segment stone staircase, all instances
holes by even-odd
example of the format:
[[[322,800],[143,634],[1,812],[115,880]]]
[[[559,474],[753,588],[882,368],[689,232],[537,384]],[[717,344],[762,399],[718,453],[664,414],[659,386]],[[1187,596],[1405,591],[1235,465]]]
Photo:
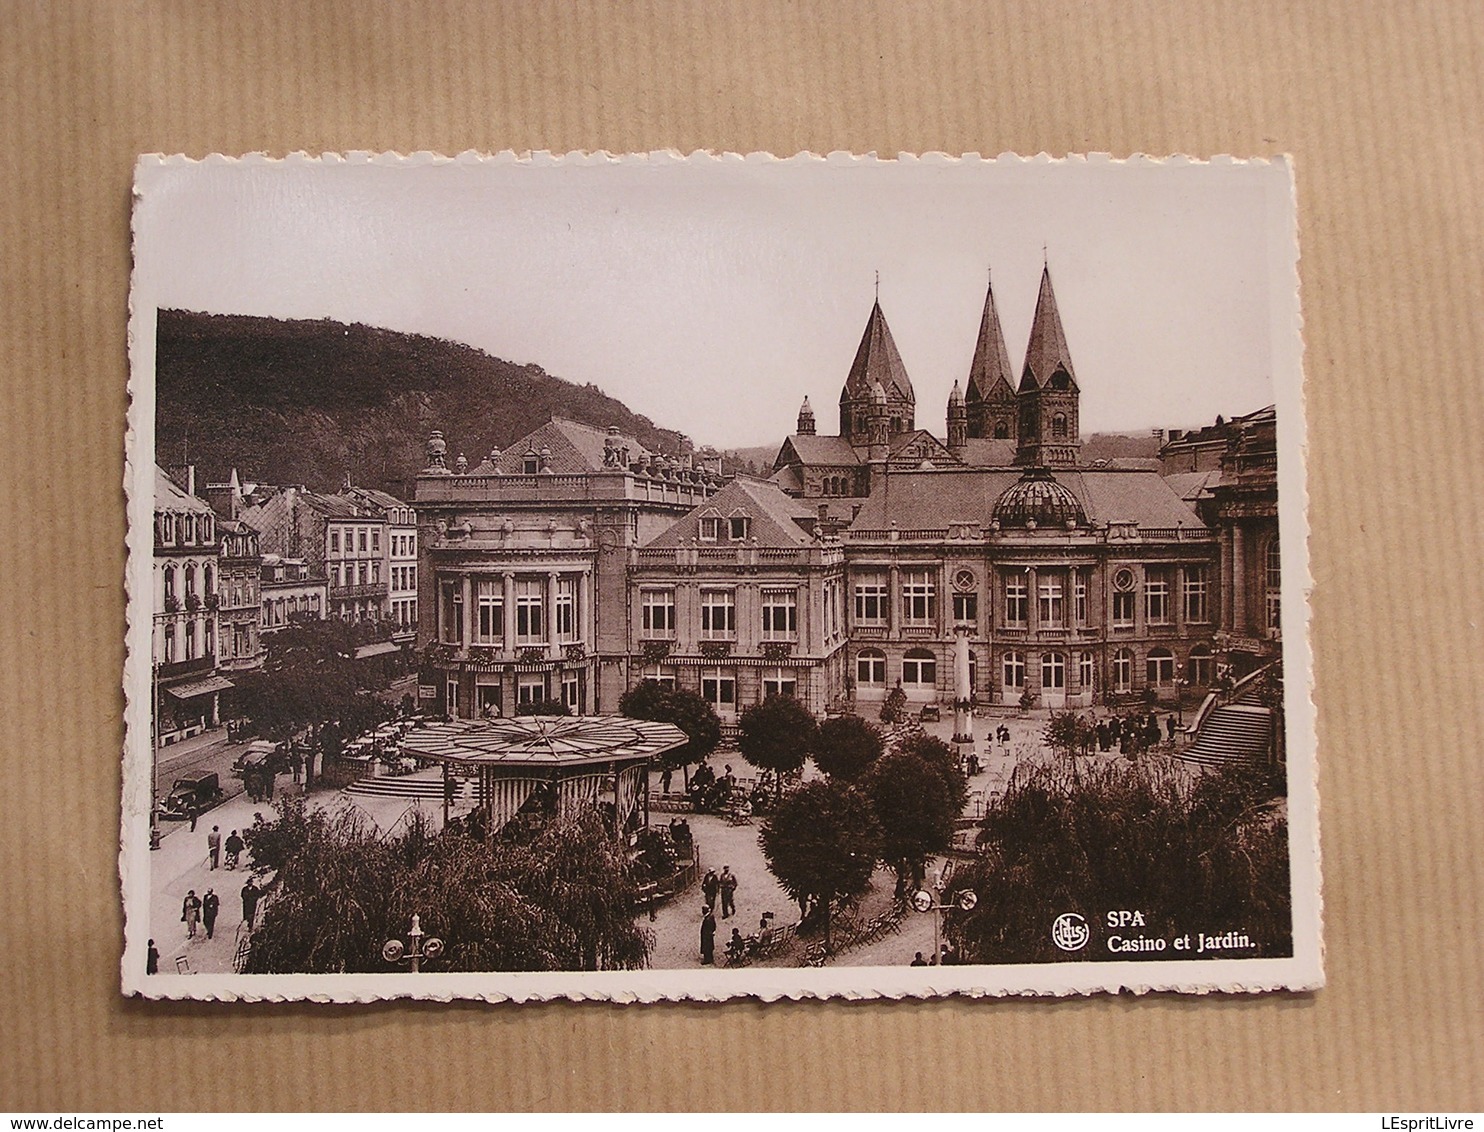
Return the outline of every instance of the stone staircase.
[[[1214,708],[1202,723],[1194,743],[1177,756],[1183,760],[1200,765],[1216,767],[1235,763],[1256,764],[1265,762],[1269,756],[1272,722],[1272,709],[1248,702],[1239,702]]]
[[[437,768],[416,771],[407,775],[361,778],[346,788],[346,793],[355,796],[443,800],[443,782],[441,770]],[[455,778],[454,800],[472,797],[474,786],[473,780]]]

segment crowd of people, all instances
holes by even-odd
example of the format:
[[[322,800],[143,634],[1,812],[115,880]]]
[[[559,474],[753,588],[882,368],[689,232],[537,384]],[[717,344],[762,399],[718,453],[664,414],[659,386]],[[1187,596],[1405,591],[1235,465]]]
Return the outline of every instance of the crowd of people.
[[[1146,713],[1131,713],[1121,716],[1115,715],[1097,722],[1095,732],[1097,747],[1101,753],[1116,749],[1124,754],[1140,754],[1163,742],[1174,742],[1178,727],[1175,714],[1166,714],[1162,729],[1159,713],[1151,711]]]

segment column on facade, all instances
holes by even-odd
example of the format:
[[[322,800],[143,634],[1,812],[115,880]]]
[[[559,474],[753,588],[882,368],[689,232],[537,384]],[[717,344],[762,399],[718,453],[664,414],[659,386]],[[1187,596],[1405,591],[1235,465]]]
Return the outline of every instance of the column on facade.
[[[902,614],[901,607],[902,599],[899,566],[894,562],[889,566],[888,575],[888,584],[887,607],[888,621],[887,625],[888,635],[893,637],[899,635],[902,624]]]
[[[577,600],[578,604],[576,625],[580,627],[581,639],[587,646],[589,653],[593,652],[593,643],[595,639],[595,627],[593,620],[592,578],[590,570],[585,570],[579,575],[577,587]]]
[[[936,631],[940,637],[947,634],[952,623],[952,595],[949,588],[949,575],[948,564],[946,558],[939,566],[937,579],[935,583],[936,596]]]
[[[1247,622],[1246,597],[1245,532],[1240,524],[1234,524],[1232,530],[1232,632],[1243,636],[1248,635]]]
[[[460,643],[461,647],[467,648],[473,639],[472,627],[473,623],[473,595],[472,576],[465,572],[460,579],[460,584],[462,588],[462,623],[460,627],[461,638]]]
[[[546,581],[545,607],[546,627],[546,637],[548,645],[554,654],[558,644],[558,627],[556,615],[559,583],[559,575],[555,572],[549,572]]]
[[[1220,531],[1219,542],[1219,562],[1215,599],[1214,621],[1218,628],[1230,631],[1232,627],[1231,616],[1231,541],[1230,530],[1224,528]]]
[[[1186,568],[1183,563],[1175,566],[1171,572],[1171,582],[1172,590],[1171,599],[1174,604],[1174,622],[1178,636],[1183,638],[1186,631],[1186,609],[1185,596]]]
[[[506,571],[503,575],[503,646],[507,655],[514,655],[516,648],[515,577],[513,572]]]
[[[1027,646],[1023,653],[1025,664],[1025,689],[1039,695],[1041,691],[1040,649],[1029,647],[1036,641],[1040,627],[1039,604],[1038,571],[1032,566],[1025,571],[1027,604],[1026,608]]]

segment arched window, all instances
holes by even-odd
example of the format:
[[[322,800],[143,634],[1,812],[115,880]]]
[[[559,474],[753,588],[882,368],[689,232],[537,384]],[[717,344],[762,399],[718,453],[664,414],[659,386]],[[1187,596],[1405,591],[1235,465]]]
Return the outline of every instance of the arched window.
[[[1210,686],[1214,681],[1214,661],[1210,648],[1203,644],[1198,644],[1192,648],[1188,668],[1189,681],[1194,685],[1201,686]]]
[[[1113,660],[1113,679],[1115,692],[1124,693],[1128,692],[1132,689],[1133,655],[1132,650],[1123,647],[1115,653]]]
[[[920,687],[933,687],[936,683],[936,658],[932,652],[921,648],[908,649],[903,659],[902,680],[904,685],[916,685]]]
[[[993,435],[995,439],[1009,439],[1009,431],[1007,422],[1003,420],[999,420],[995,422]]]
[[[1048,384],[1051,389],[1056,390],[1068,390],[1071,386],[1071,381],[1070,376],[1064,368],[1058,367],[1052,375]]]
[[[184,585],[185,593],[188,598],[196,595],[196,572],[193,566],[188,565],[183,568],[184,572]]]
[[[214,592],[214,577],[213,568],[208,564],[204,568],[203,594],[209,595]]]
[[[1146,679],[1148,684],[1157,687],[1168,687],[1174,683],[1174,656],[1170,650],[1160,647],[1150,651],[1146,660]]]
[[[166,566],[163,571],[163,592],[167,601],[176,597],[175,575],[174,567]]]
[[[1276,533],[1268,544],[1265,559],[1265,590],[1266,628],[1277,629],[1281,627],[1281,557],[1279,539]]]
[[[1068,425],[1066,416],[1058,413],[1053,416],[1051,429],[1053,437],[1064,438],[1068,435]]]
[[[1008,689],[1023,689],[1025,685],[1025,659],[1022,653],[1012,651],[1004,654],[1003,659],[1003,686]]]
[[[886,682],[886,659],[883,651],[873,648],[861,649],[857,656],[857,684],[864,686],[884,686]]]
[[[1041,686],[1044,691],[1060,691],[1066,688],[1066,659],[1064,654],[1054,652],[1041,655]]]

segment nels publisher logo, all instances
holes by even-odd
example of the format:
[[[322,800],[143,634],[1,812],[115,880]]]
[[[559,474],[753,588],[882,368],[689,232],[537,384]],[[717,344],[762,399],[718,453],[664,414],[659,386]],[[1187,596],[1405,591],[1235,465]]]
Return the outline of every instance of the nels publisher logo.
[[[1085,919],[1077,913],[1062,913],[1053,923],[1051,934],[1053,942],[1062,950],[1070,952],[1079,950],[1086,946],[1090,938],[1090,929]]]

